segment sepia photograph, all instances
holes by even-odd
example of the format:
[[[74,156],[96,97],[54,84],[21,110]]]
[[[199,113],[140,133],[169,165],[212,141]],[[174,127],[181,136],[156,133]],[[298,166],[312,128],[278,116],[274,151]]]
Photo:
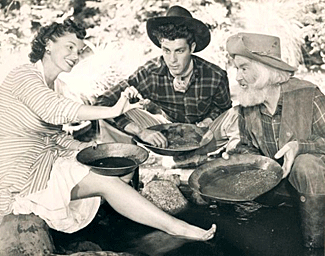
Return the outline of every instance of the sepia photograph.
[[[307,256],[325,256],[325,0],[0,0],[0,256]]]

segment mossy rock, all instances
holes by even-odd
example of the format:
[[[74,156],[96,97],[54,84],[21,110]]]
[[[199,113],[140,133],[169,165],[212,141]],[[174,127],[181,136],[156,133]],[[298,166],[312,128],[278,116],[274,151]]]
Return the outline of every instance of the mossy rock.
[[[0,226],[0,255],[13,256],[27,255],[30,256],[48,255],[54,252],[54,247],[51,235],[49,233],[49,228],[47,224],[40,218],[32,214],[30,215],[15,215],[12,214],[5,216]]]

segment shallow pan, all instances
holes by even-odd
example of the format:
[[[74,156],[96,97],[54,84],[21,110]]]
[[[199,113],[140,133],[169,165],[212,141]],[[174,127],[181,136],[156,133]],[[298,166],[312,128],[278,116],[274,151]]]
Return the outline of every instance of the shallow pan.
[[[141,143],[143,145],[147,148],[156,153],[161,155],[174,156],[188,153],[203,147],[207,145],[213,138],[213,133],[206,127],[198,127],[194,124],[174,123],[170,123],[168,124],[163,124],[152,126],[147,129],[149,129],[161,132],[165,135],[167,133],[172,130],[179,129],[180,133],[169,133],[167,137],[169,144],[167,148],[162,148],[148,144],[136,136],[133,138],[137,143]],[[182,144],[178,146],[173,143],[173,141],[176,141],[176,135],[179,139],[183,139]],[[192,132],[187,133],[186,130],[190,130]],[[182,130],[184,138],[181,136]],[[194,138],[199,140],[195,142]]]
[[[190,188],[194,191],[199,193],[204,199],[228,202],[232,202],[251,201],[275,187],[281,180],[283,175],[283,171],[280,165],[275,161],[267,157],[255,155],[241,155],[231,155],[229,160],[225,160],[221,158],[206,163],[197,168],[190,176],[188,181]]]
[[[82,150],[78,153],[76,157],[79,162],[90,167],[90,170],[98,174],[109,176],[121,176],[130,173],[135,170],[138,166],[146,161],[149,155],[148,151],[143,148],[133,144],[117,143],[104,143],[98,145],[97,148],[89,147]]]

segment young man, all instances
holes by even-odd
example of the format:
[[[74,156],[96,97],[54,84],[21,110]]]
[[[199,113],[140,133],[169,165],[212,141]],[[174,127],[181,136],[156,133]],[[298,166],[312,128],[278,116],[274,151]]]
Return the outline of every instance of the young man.
[[[236,98],[239,102],[239,127],[241,139],[236,152],[242,152],[246,149],[258,152],[279,162],[283,168],[283,179],[288,178],[289,182],[298,193],[300,201],[299,202],[304,240],[304,245],[308,247],[324,247],[325,181],[325,96],[316,85],[293,77],[295,68],[281,60],[280,39],[274,36],[248,33],[240,33],[230,37],[227,41],[227,50],[233,58],[237,71],[236,80],[240,83]]]
[[[200,126],[209,126],[213,130],[220,126],[219,120],[226,117],[217,118],[223,113],[231,108],[231,104],[227,73],[219,67],[193,54],[206,48],[210,42],[210,33],[208,27],[200,21],[192,17],[189,11],[179,6],[173,6],[168,11],[165,17],[150,18],[147,23],[147,32],[149,37],[154,44],[162,49],[162,56],[150,60],[142,66],[126,80],[122,81],[117,85],[100,96],[97,101],[97,105],[113,105],[125,87],[134,86],[143,98],[151,100],[147,110],[155,115],[151,115],[143,111],[129,111],[126,116],[115,119],[116,125],[119,129],[132,135],[136,135],[142,140],[156,146],[167,147],[167,140],[160,132],[146,129],[150,126],[166,122],[191,123]],[[113,132],[110,128],[108,132]],[[227,137],[222,133],[222,137]]]

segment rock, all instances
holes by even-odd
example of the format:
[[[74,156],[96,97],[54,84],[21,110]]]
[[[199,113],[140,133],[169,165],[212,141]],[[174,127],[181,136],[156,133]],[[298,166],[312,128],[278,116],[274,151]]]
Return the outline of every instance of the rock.
[[[13,256],[20,256],[26,255],[31,256],[48,255],[54,252],[54,247],[51,235],[49,233],[49,228],[45,222],[40,218],[32,214],[28,215],[15,215],[11,214],[4,217],[2,222],[0,226],[0,255]]]
[[[141,192],[142,195],[158,207],[168,213],[173,215],[178,213],[187,207],[188,202],[175,183],[169,180],[152,180],[144,186]]]
[[[173,161],[174,159],[175,165],[174,164],[173,168],[194,168],[206,162],[208,158],[208,156],[206,155],[201,155],[197,154],[191,155],[193,154],[186,154],[188,155],[174,156]]]
[[[94,251],[89,251],[91,252],[79,252],[71,254],[68,255],[73,256],[134,256],[133,254],[122,252],[118,253],[109,251],[102,251],[98,252]],[[51,256],[63,256],[67,254],[62,255],[56,254],[51,254]]]
[[[55,254],[55,250],[52,238],[49,232],[49,228],[43,220],[34,214],[26,215],[15,215],[11,214],[6,216],[5,216],[0,226],[0,256],[7,256],[59,256],[64,256],[60,254]],[[100,247],[90,242],[85,241],[76,245],[78,250],[93,250],[93,251],[79,252],[63,255],[82,256],[133,256],[133,254],[122,252],[102,251]],[[99,249],[100,251],[94,251]]]
[[[199,205],[208,205],[209,203],[201,197],[201,196],[198,192],[194,192],[194,190],[191,195],[190,200],[191,201],[196,204]]]
[[[157,230],[155,231],[150,233],[135,240],[134,241],[134,242],[136,246],[136,250],[145,255],[155,256],[170,255],[169,252],[177,251],[175,250],[187,243],[194,242],[190,240],[173,236],[161,231]]]
[[[80,241],[76,242],[69,244],[68,248],[65,253],[69,255],[73,254],[77,252],[87,252],[92,251],[101,252],[102,250],[100,246],[90,241]]]

